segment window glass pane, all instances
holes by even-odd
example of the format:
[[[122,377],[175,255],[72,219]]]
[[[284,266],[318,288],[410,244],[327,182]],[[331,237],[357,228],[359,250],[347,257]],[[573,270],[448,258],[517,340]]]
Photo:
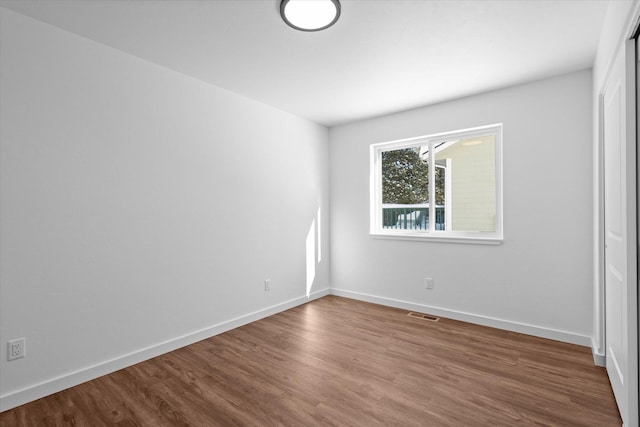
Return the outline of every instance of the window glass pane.
[[[473,232],[496,232],[496,172],[495,157],[496,141],[494,135],[487,136],[476,137],[436,144],[434,148],[436,163],[445,175],[441,191],[443,198],[437,202],[437,207],[441,201],[445,212],[444,216],[448,221],[445,226],[446,230]],[[439,187],[437,181],[436,194]]]
[[[381,152],[381,170],[382,184],[382,228],[392,229],[429,230],[429,180],[428,145]]]

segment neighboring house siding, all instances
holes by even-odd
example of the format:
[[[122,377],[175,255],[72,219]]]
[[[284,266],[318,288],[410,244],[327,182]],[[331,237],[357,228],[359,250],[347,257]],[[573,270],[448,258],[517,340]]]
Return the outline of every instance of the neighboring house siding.
[[[452,231],[479,231],[490,232],[495,231],[496,212],[495,185],[495,142],[493,136],[484,138],[474,138],[474,140],[482,140],[480,144],[465,146],[461,141],[436,153],[436,160],[450,159],[451,177],[451,191]]]

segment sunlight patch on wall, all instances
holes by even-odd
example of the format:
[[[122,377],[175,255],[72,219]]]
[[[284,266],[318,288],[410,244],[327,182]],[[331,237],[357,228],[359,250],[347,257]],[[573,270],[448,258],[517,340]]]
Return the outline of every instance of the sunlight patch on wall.
[[[322,254],[321,241],[321,235],[322,237],[321,230],[321,208],[319,207],[317,211],[316,219],[317,227],[317,263],[319,264],[321,261]]]
[[[306,294],[309,298],[311,291],[316,274],[316,268],[320,264],[322,257],[322,246],[321,213],[321,208],[319,207],[316,213],[315,219],[313,219],[306,237]]]
[[[316,223],[315,219],[314,219],[307,235],[306,242],[306,294],[308,298],[315,278],[316,255],[315,251],[316,247],[315,240],[315,233]]]

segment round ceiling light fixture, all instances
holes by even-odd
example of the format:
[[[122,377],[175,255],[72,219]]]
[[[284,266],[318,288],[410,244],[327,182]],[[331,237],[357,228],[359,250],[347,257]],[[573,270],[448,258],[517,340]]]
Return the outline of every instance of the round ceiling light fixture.
[[[310,32],[323,30],[335,24],[340,16],[341,8],[339,0],[282,0],[280,6],[280,13],[282,18],[286,24],[297,30]]]

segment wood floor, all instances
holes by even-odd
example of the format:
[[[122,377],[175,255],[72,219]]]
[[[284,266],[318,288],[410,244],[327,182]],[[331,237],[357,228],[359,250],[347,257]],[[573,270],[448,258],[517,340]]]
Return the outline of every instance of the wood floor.
[[[94,426],[109,425],[132,426],[311,426],[319,425],[354,426],[509,426],[521,424],[565,426],[620,426],[621,422],[605,371],[593,365],[591,354],[587,348],[445,319],[436,323],[407,316],[406,311],[330,296],[312,302],[0,414],[0,426]]]

